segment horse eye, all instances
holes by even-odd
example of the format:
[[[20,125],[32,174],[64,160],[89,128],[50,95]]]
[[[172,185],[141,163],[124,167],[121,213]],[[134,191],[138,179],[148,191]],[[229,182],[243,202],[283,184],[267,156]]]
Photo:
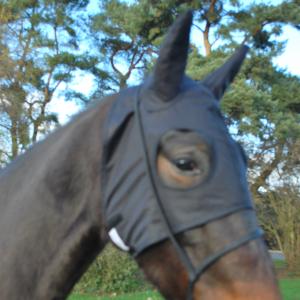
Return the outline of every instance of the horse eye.
[[[187,158],[181,158],[174,160],[173,163],[180,171],[187,172],[200,173],[196,171],[200,171],[198,167],[196,162],[194,160]]]

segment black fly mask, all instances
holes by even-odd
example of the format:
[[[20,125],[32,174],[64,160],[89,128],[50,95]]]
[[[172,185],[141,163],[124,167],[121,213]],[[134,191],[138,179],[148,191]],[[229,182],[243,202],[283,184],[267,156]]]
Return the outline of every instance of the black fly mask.
[[[203,272],[220,257],[251,240],[260,237],[262,232],[258,229],[224,247],[220,252],[213,253],[197,266],[193,265],[184,250],[176,240],[176,235],[190,229],[197,227],[242,210],[254,209],[253,207],[246,180],[246,159],[241,147],[230,137],[219,109],[219,101],[226,89],[237,74],[247,52],[247,47],[243,46],[220,68],[200,83],[194,81],[184,75],[189,45],[189,36],[193,13],[189,12],[179,18],[171,28],[161,49],[153,75],[141,86],[128,89],[120,93],[111,110],[106,122],[105,145],[103,164],[104,211],[112,240],[121,248],[130,251],[134,257],[152,245],[170,238],[190,276],[190,299],[193,284],[199,276]],[[209,173],[200,183],[189,188],[176,188],[168,186],[159,176],[157,168],[157,157],[162,137],[175,130],[197,133],[211,151],[211,167]]]

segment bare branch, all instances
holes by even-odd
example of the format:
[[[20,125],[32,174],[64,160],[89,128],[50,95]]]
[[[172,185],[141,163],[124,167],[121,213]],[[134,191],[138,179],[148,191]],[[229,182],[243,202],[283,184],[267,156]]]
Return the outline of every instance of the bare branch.
[[[193,24],[194,28],[195,27],[203,33],[204,33],[204,30],[199,26],[194,23]]]

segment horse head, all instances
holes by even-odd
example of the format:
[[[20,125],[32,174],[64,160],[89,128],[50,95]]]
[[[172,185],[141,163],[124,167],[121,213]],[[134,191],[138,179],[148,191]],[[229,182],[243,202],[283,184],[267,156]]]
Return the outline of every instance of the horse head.
[[[247,159],[241,146],[230,136],[219,107],[222,96],[238,72],[248,50],[246,46],[241,46],[225,64],[209,75],[202,82],[195,82],[184,74],[188,56],[190,30],[192,22],[192,12],[187,12],[176,21],[170,29],[161,48],[153,73],[144,83],[137,87],[130,88],[120,93],[114,104],[106,121],[105,142],[102,171],[104,212],[110,236],[116,244],[133,255],[148,277],[167,299],[279,299],[271,263],[262,239],[262,232],[258,226],[246,178]]]
[[[192,14],[188,11],[173,24],[161,49],[153,74],[140,86],[129,88],[107,98],[76,117],[67,125],[59,129],[35,145],[0,172],[0,299],[24,300],[65,299],[78,279],[107,242],[107,233],[119,247],[131,253],[146,274],[166,299],[179,300],[189,299],[200,300],[220,299],[253,300],[263,299],[274,300],[280,298],[269,257],[261,237],[262,233],[258,226],[246,179],[247,160],[241,146],[232,139],[227,129],[219,107],[221,97],[237,73],[247,52],[247,47],[243,46],[221,67],[201,82],[196,82],[184,75],[187,61]]]

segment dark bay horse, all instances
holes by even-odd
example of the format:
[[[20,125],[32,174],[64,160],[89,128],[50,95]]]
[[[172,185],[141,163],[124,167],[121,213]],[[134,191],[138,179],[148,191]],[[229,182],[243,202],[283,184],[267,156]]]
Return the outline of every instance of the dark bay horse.
[[[122,248],[130,251],[148,278],[159,290],[166,299],[225,300],[274,300],[280,297],[270,260],[260,234],[246,184],[246,161],[242,149],[230,137],[219,109],[219,100],[235,76],[246,54],[246,47],[242,47],[220,69],[209,75],[202,83],[196,83],[184,75],[187,57],[192,16],[190,11],[177,20],[170,30],[163,45],[153,74],[139,87],[131,88],[109,97],[79,115],[71,122],[34,146],[0,172],[0,299],[11,300],[26,300],[65,299],[73,286],[108,241],[108,232],[114,242]]]

